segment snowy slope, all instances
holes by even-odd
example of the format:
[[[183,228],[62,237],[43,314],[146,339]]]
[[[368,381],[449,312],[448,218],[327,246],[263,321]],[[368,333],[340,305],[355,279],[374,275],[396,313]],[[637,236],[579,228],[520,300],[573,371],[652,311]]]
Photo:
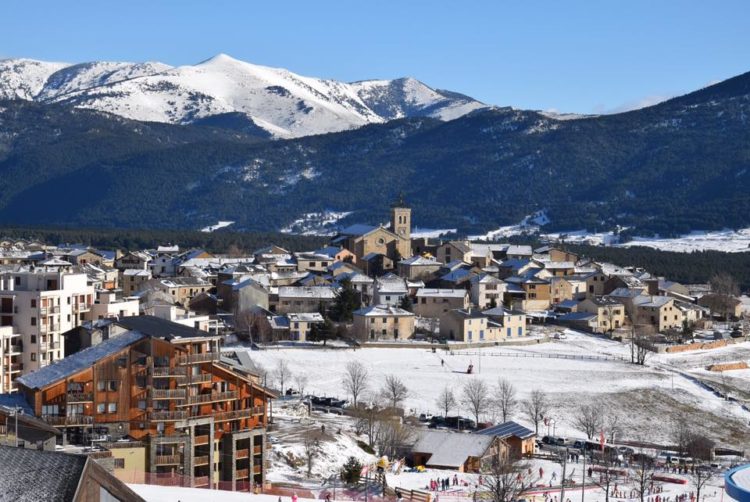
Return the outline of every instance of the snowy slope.
[[[202,63],[174,68],[160,63],[132,63],[96,62],[71,65],[24,60],[7,60],[0,62],[0,97],[64,103],[114,114],[137,120],[176,123],[187,123],[217,114],[240,112],[276,137],[284,138],[334,132],[404,117],[427,116],[445,120],[452,120],[485,105],[466,96],[445,91],[437,91],[412,78],[347,83],[301,76],[287,70],[251,64],[220,54]]]
[[[16,99],[33,100],[43,88],[49,76],[68,65],[64,63],[45,62],[26,59],[6,59],[0,61],[0,99]]]

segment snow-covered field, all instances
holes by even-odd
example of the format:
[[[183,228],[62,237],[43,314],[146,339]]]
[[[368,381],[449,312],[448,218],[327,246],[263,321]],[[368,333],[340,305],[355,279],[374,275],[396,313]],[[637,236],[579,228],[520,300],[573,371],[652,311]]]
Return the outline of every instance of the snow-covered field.
[[[508,226],[503,226],[480,235],[472,235],[468,237],[469,240],[492,241],[498,240],[518,235],[533,234],[537,233],[542,225],[548,224],[550,221],[544,209],[531,215],[526,216],[520,223]]]
[[[621,415],[624,428],[621,438],[630,440],[669,441],[674,418],[679,414],[686,414],[705,426],[705,431],[722,444],[737,446],[736,441],[750,441],[750,434],[746,428],[750,415],[736,403],[723,400],[685,376],[682,372],[701,371],[704,365],[700,355],[653,355],[644,368],[619,360],[573,359],[592,355],[629,358],[629,347],[619,343],[570,331],[567,340],[528,346],[504,347],[433,353],[425,349],[389,349],[371,348],[355,350],[280,350],[253,352],[253,358],[271,372],[280,359],[287,361],[293,372],[304,372],[309,378],[306,392],[346,399],[341,383],[347,362],[356,360],[364,364],[372,376],[369,387],[371,395],[379,391],[387,374],[395,374],[405,382],[410,392],[405,402],[406,409],[417,413],[438,413],[437,396],[446,387],[451,388],[460,401],[462,387],[472,379],[480,379],[494,387],[499,377],[509,379],[516,387],[520,399],[525,399],[536,388],[548,393],[553,406],[549,416],[555,420],[556,434],[579,438],[584,434],[573,425],[578,407],[584,403],[591,403]],[[725,349],[729,358],[732,351],[742,354],[750,352],[750,344],[744,343]],[[491,409],[481,419],[495,422],[499,419]],[[460,404],[453,412],[469,416],[469,410]],[[519,412],[514,418],[521,423],[532,426]],[[477,374],[466,375],[468,364],[473,364]],[[551,358],[562,355],[571,359]]]
[[[217,224],[204,227],[200,231],[206,233],[211,233],[222,228],[225,228],[234,224],[234,221],[224,221],[220,220]]]
[[[694,231],[686,235],[674,238],[644,237],[636,237],[625,243],[619,243],[618,236],[613,232],[590,233],[583,230],[543,234],[539,235],[544,241],[555,242],[562,240],[567,243],[574,243],[622,247],[642,246],[665,251],[686,252],[712,250],[726,252],[750,252],[750,228],[735,231],[727,229],[719,231]]]

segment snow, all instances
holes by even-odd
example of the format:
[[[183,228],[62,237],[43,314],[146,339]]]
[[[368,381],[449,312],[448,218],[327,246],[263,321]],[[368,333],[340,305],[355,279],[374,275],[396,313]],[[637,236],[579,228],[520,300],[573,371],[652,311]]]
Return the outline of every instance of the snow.
[[[414,228],[411,233],[412,238],[438,238],[444,235],[458,232],[456,228],[440,229]]]
[[[637,237],[630,241],[619,246],[624,247],[643,246],[666,251],[687,252],[713,250],[733,253],[750,251],[750,227],[736,231],[728,229],[717,231],[694,231],[686,235],[676,238],[653,238]]]
[[[280,229],[279,232],[302,235],[315,235],[326,236],[335,235],[337,228],[336,224],[342,219],[353,213],[350,211],[341,211],[326,210],[319,212],[306,213]]]
[[[474,241],[493,241],[517,235],[528,235],[538,233],[541,226],[548,224],[550,220],[546,213],[546,210],[542,210],[527,216],[520,223],[513,225],[500,227],[484,234],[468,236],[468,239]]]
[[[127,484],[131,489],[148,502],[278,502],[278,495],[251,494],[244,492],[235,492],[223,490],[211,490],[199,488],[190,488],[135,484]],[[303,501],[314,500],[299,497],[298,500]]]
[[[212,115],[231,112],[243,113],[278,139],[341,131],[404,116],[429,116],[450,121],[485,105],[470,98],[455,94],[436,91],[414,79],[405,79],[347,83],[298,75],[287,70],[245,63],[222,53],[199,64],[174,67],[158,62],[135,63],[95,62],[72,65],[26,60],[0,60],[0,98],[15,98],[65,102],[77,106],[111,113],[135,120],[175,123],[186,123]]]
[[[217,224],[204,227],[200,231],[206,233],[211,233],[222,228],[225,228],[235,223],[234,221],[225,221],[219,220]]]
[[[694,231],[688,234],[674,238],[648,237],[636,237],[625,243],[619,243],[619,236],[614,231],[595,233],[590,233],[583,230],[543,234],[539,235],[542,239],[551,242],[562,240],[568,243],[577,243],[621,247],[628,247],[641,246],[666,251],[683,252],[706,251],[710,250],[733,253],[750,251],[750,227],[745,229],[735,230],[726,229],[718,231]],[[620,232],[628,227],[620,227]]]
[[[627,430],[627,439],[669,440],[671,423],[667,420],[653,421],[674,406],[702,415],[707,426],[720,442],[732,444],[731,430],[741,430],[750,418],[750,414],[735,403],[725,401],[685,376],[683,371],[700,369],[700,364],[672,363],[685,355],[662,354],[652,356],[645,367],[630,364],[624,360],[601,360],[577,359],[573,357],[594,356],[629,359],[628,345],[567,330],[567,340],[523,346],[504,346],[481,349],[481,359],[479,349],[432,352],[422,348],[371,348],[356,350],[282,350],[253,352],[252,358],[271,371],[280,359],[287,360],[293,372],[302,369],[310,376],[306,392],[346,399],[341,383],[346,363],[355,360],[365,365],[372,375],[371,392],[377,392],[387,374],[397,374],[407,385],[411,393],[404,403],[406,409],[415,413],[435,413],[439,411],[435,402],[439,392],[447,386],[459,394],[462,386],[471,379],[480,379],[493,386],[499,377],[510,378],[523,400],[533,389],[544,389],[555,406],[551,416],[557,420],[557,434],[580,438],[583,434],[572,425],[578,405],[585,403],[597,403],[622,412]],[[750,349],[750,342],[733,346],[733,351]],[[468,376],[465,372],[469,364],[474,364],[476,374]],[[460,406],[455,412],[468,416],[468,410]],[[490,413],[482,419],[496,421],[497,417]],[[724,429],[709,426],[720,422]],[[521,415],[516,420],[528,426]]]

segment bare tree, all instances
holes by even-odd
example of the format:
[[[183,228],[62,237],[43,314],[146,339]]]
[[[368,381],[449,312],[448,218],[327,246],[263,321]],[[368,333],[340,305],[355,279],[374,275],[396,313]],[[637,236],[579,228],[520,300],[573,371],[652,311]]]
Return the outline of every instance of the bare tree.
[[[347,364],[342,382],[345,389],[352,399],[352,403],[355,409],[358,405],[358,400],[367,389],[368,385],[369,373],[366,367],[361,363],[357,361],[352,361]]]
[[[652,478],[655,471],[655,463],[653,458],[645,454],[641,451],[635,456],[635,460],[632,465],[633,469],[633,473],[632,478],[634,482],[634,488],[641,502],[645,502],[648,494],[649,494],[649,488],[652,482]]]
[[[616,468],[615,459],[612,453],[602,452],[602,459],[599,465],[598,472],[592,477],[591,481],[603,489],[605,497],[605,502],[609,502],[610,493],[611,493],[613,485],[617,483],[618,470]]]
[[[502,421],[506,422],[511,419],[517,407],[518,403],[516,396],[516,389],[508,379],[500,378],[496,388],[495,405],[500,412],[502,417]]]
[[[673,421],[671,429],[671,438],[676,448],[679,455],[682,456],[686,454],[694,432],[691,431],[687,416],[683,414],[679,414]]]
[[[282,395],[286,392],[285,383],[289,381],[292,377],[292,373],[290,368],[288,364],[285,360],[281,359],[277,361],[277,363],[274,372],[275,377],[279,384],[279,388]]]
[[[308,431],[304,436],[303,441],[303,452],[307,468],[307,478],[311,477],[314,460],[320,453],[320,442],[318,437],[312,431]]]
[[[386,375],[384,385],[381,391],[381,396],[386,400],[387,400],[391,408],[398,408],[403,401],[408,397],[409,391],[400,378],[395,375]]]
[[[308,381],[308,376],[303,373],[299,373],[294,376],[294,378],[300,397],[304,396],[305,391]]]
[[[523,405],[524,410],[528,418],[535,425],[535,432],[538,436],[538,429],[539,423],[543,420],[544,416],[548,413],[550,405],[546,393],[539,389],[535,389],[531,393]]]
[[[238,312],[234,315],[234,328],[238,335],[247,337],[252,342],[260,342],[275,341],[273,338],[273,331],[268,320],[264,314],[260,312],[256,312],[249,309],[245,309]]]
[[[266,367],[258,363],[255,363],[259,384],[264,388],[268,386],[268,375],[269,373]]]
[[[581,405],[579,408],[574,420],[574,426],[583,431],[589,440],[593,438],[596,433],[602,429],[603,422],[600,410],[592,405]]]
[[[480,416],[486,409],[490,402],[488,389],[486,385],[482,380],[476,379],[471,379],[465,384],[463,388],[462,403],[469,408],[474,416],[476,422],[478,425]]]
[[[689,475],[693,485],[696,489],[696,501],[701,501],[701,493],[710,481],[714,478],[714,474],[710,466],[698,463],[691,471]]]
[[[455,407],[457,403],[453,393],[450,387],[446,386],[441,392],[437,398],[436,403],[438,407],[444,414],[443,416],[447,417],[450,410]]]
[[[399,420],[391,418],[382,418],[377,420],[375,425],[376,429],[375,439],[378,455],[394,458],[404,455],[407,446],[414,437],[413,431]]]
[[[621,428],[620,419],[620,415],[614,410],[610,409],[606,416],[604,418],[604,427],[609,437],[609,442],[614,444],[616,437],[620,432]]]
[[[374,447],[377,437],[377,423],[384,415],[383,411],[372,405],[361,404],[352,411],[352,415],[355,419],[355,430],[358,435],[364,433],[368,439],[368,444],[370,447]]]
[[[484,483],[488,491],[489,497],[492,502],[514,502],[519,499],[523,492],[531,486],[531,481],[527,463],[512,459],[506,454],[497,454],[483,467]]]
[[[645,335],[637,330],[634,325],[631,330],[630,345],[631,364],[644,365],[649,351],[650,343]]]
[[[723,272],[713,276],[709,281],[713,293],[706,296],[703,301],[709,308],[713,312],[720,314],[724,319],[728,321],[734,312],[734,307],[737,302],[736,298],[739,294],[739,287],[735,279],[728,273]]]

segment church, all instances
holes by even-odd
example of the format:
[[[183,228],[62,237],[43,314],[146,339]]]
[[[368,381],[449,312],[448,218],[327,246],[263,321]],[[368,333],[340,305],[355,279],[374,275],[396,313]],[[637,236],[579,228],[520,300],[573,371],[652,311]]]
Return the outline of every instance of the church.
[[[359,224],[355,224],[341,230],[330,243],[333,245],[342,247],[355,254],[357,263],[368,260],[375,256],[382,256],[394,263],[411,256],[411,209],[405,206],[402,198],[391,207],[390,228]]]

